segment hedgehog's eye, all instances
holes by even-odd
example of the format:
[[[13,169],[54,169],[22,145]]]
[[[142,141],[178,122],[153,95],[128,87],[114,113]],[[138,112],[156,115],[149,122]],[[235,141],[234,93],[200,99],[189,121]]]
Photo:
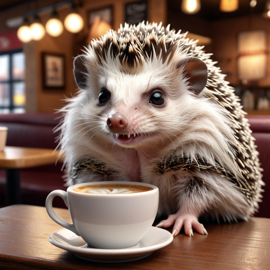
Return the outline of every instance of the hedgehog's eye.
[[[103,87],[100,92],[98,98],[98,105],[104,105],[110,100],[111,96],[111,92],[107,89],[104,87]]]
[[[149,102],[150,103],[157,106],[163,106],[165,103],[164,93],[160,90],[154,90],[156,91],[152,92],[150,97]]]

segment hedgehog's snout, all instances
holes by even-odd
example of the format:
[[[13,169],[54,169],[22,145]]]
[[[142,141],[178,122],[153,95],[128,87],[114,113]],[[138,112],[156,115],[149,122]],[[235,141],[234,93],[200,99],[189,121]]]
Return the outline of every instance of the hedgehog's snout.
[[[112,133],[120,133],[126,129],[128,125],[128,121],[126,117],[122,114],[119,112],[117,112],[112,115],[108,117],[107,121],[107,125],[109,129]]]

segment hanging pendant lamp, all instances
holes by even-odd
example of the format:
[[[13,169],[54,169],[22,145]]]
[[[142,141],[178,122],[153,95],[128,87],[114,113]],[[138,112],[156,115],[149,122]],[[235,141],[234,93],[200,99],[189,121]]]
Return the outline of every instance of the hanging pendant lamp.
[[[59,18],[58,12],[54,9],[50,17],[50,18],[46,24],[46,30],[48,34],[54,37],[56,37],[60,35],[63,31],[63,25]]]
[[[30,28],[32,39],[36,40],[40,40],[44,37],[45,33],[45,31],[44,27],[41,22],[40,17],[36,14],[34,17],[34,21],[30,26]]]
[[[30,41],[31,41],[32,38],[28,20],[25,16],[23,23],[18,30],[17,33],[18,38],[24,43],[26,43]]]
[[[77,33],[77,32],[81,31],[84,25],[83,19],[82,18],[78,12],[76,7],[74,2],[71,7],[70,13],[69,14],[65,19],[64,24],[66,29],[71,32],[73,33]]]
[[[224,12],[232,12],[238,9],[238,4],[239,6],[238,0],[221,0],[220,3],[220,10]]]
[[[182,3],[182,4],[181,8],[183,12],[189,14],[193,14],[197,13],[200,9],[201,6],[200,1],[201,0],[183,0]]]

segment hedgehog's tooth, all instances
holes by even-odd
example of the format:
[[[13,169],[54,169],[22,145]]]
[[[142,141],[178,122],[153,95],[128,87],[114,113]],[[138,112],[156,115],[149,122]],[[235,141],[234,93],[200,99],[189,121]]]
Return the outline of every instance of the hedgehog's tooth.
[[[136,133],[133,134],[134,138],[136,137]]]
[[[119,136],[119,134],[118,133],[115,134],[116,136],[117,139]]]
[[[128,138],[130,138],[130,133],[128,133]]]

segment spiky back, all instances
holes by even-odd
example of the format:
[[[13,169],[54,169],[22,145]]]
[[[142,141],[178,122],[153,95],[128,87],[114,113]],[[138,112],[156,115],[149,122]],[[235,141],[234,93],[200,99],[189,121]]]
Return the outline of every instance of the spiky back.
[[[235,159],[237,166],[243,177],[241,178],[230,177],[230,180],[235,183],[246,197],[249,204],[257,208],[257,201],[259,200],[260,196],[262,181],[261,169],[259,164],[258,153],[256,149],[249,125],[238,99],[235,95],[232,88],[228,86],[227,82],[225,82],[219,71],[215,68],[209,70],[208,81],[206,88],[205,94],[210,98],[228,111],[227,117],[229,118],[236,140],[238,143],[232,146],[235,150]]]
[[[115,59],[116,56],[121,64],[126,67],[133,68],[141,64],[145,61],[149,60],[156,56],[162,57],[163,63],[167,61],[168,63],[172,60],[175,53],[180,50],[184,53],[189,51],[190,49],[194,50],[199,49],[196,54],[202,55],[201,47],[196,47],[195,42],[185,38],[186,34],[177,33],[173,30],[170,30],[169,25],[166,29],[160,24],[147,24],[141,23],[137,26],[130,26],[126,23],[124,28],[121,26],[118,32],[111,30],[106,34],[100,38],[92,41],[89,46],[94,50],[101,65],[103,61],[106,61],[107,54],[111,54]]]
[[[170,64],[174,58],[174,54],[182,54],[189,57],[195,57],[205,62],[208,69],[208,77],[207,84],[200,96],[209,98],[212,102],[217,104],[226,109],[226,116],[230,122],[230,126],[236,139],[236,143],[231,145],[235,152],[235,163],[243,177],[237,177],[227,169],[225,170],[217,164],[214,167],[210,164],[199,164],[198,162],[180,161],[175,165],[175,158],[171,156],[166,158],[166,171],[176,169],[181,170],[214,170],[225,178],[234,183],[245,196],[249,204],[256,209],[260,195],[262,182],[261,177],[261,171],[259,163],[258,156],[247,120],[246,120],[238,99],[235,95],[233,90],[224,79],[224,75],[221,74],[220,69],[213,65],[217,64],[210,59],[211,54],[207,54],[203,51],[203,47],[196,46],[196,41],[190,40],[186,38],[186,34],[177,33],[173,30],[164,27],[160,24],[141,23],[137,26],[129,26],[127,23],[116,32],[112,30],[99,39],[93,41],[89,44],[90,48],[94,50],[99,64],[103,65],[109,55],[115,59],[118,59],[123,72],[130,72],[130,70],[135,69],[147,61],[151,60],[155,57],[160,57],[164,63]],[[160,173],[166,172],[162,169],[164,161],[161,161],[160,165],[156,172]]]

